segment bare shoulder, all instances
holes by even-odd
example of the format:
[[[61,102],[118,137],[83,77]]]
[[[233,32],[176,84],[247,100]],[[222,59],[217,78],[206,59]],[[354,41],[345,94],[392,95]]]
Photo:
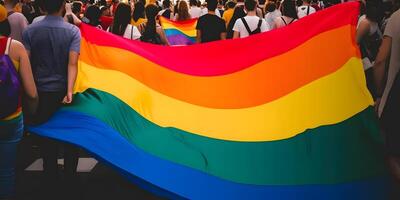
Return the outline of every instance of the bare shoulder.
[[[16,51],[18,52],[24,50],[25,50],[25,49],[24,45],[20,42],[16,40],[12,40],[11,45],[11,49]]]

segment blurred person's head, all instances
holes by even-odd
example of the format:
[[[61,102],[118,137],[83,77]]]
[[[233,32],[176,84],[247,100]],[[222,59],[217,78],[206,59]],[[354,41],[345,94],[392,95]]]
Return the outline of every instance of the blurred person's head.
[[[145,18],[145,8],[143,2],[139,1],[140,2],[135,3],[134,10],[132,14],[132,18],[134,21],[138,21],[138,19],[143,18]]]
[[[162,4],[164,9],[167,9],[171,7],[171,1],[169,0],[164,0]]]
[[[227,2],[225,7],[227,8],[225,9],[233,9],[236,5],[236,3],[232,1],[229,1]]]
[[[11,33],[11,28],[8,20],[7,17],[8,12],[7,12],[6,8],[2,5],[0,5],[0,35],[3,36],[8,37]]]
[[[365,6],[365,10],[366,18],[371,21],[376,22],[381,22],[382,19],[384,15],[383,6],[383,2],[380,0],[367,0]]]
[[[86,10],[85,15],[84,13],[84,18],[83,22],[84,22],[92,26],[96,26],[100,25],[100,22],[101,12],[97,5],[90,5]]]
[[[71,9],[73,13],[77,16],[79,16],[82,10],[82,3],[78,1],[74,1],[72,4],[72,5]]]
[[[4,2],[6,6],[12,7],[12,8],[16,6],[19,2],[19,0],[5,0]]]
[[[254,0],[245,0],[245,8],[247,12],[255,11],[256,10],[257,2]]]
[[[187,4],[186,1],[180,1],[178,7],[178,19],[176,20],[180,21],[190,19],[189,9]]]
[[[120,35],[122,36],[125,32],[126,28],[130,23],[131,19],[131,7],[128,5],[124,3],[120,3],[116,9],[112,26],[111,32],[115,34]]]
[[[57,14],[62,15],[62,14],[65,10],[65,0],[44,0],[44,7],[46,12],[51,15]]]
[[[197,0],[190,0],[189,2],[190,6],[197,6],[198,2],[197,4]]]
[[[101,6],[100,8],[101,16],[111,16],[111,12],[109,7],[107,6]]]
[[[265,10],[267,12],[274,12],[277,8],[275,3],[274,2],[270,2],[266,5]]]
[[[216,0],[206,0],[207,4],[207,7],[208,11],[215,11],[218,5],[218,1]]]
[[[296,8],[295,1],[291,0],[284,0],[281,5],[281,9],[282,15],[287,17],[294,18],[298,19],[297,15],[297,11]]]

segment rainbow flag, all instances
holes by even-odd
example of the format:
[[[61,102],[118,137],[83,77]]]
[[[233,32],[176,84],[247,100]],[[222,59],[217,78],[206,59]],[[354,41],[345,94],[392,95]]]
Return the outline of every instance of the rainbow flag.
[[[169,198],[208,199],[293,199],[301,200],[318,199],[331,200],[384,199],[386,194],[386,174],[380,137],[373,108],[373,101],[367,89],[359,51],[354,39],[359,3],[345,3],[314,14],[284,28],[242,39],[222,41],[199,45],[176,47],[167,47],[127,40],[82,24],[82,48],[79,60],[79,73],[76,83],[74,103],[61,109],[45,124],[30,128],[31,132],[47,137],[75,144],[84,148],[100,160],[112,166],[127,178],[158,195]]]
[[[190,45],[195,43],[196,41],[196,34],[197,36],[196,29],[197,19],[193,19],[184,21],[172,21],[164,17],[160,17],[160,22],[163,29],[166,35],[168,41],[170,45]]]

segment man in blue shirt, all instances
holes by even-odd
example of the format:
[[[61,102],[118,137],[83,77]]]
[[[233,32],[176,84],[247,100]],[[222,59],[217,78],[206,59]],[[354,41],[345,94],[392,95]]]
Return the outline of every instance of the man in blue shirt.
[[[38,124],[46,122],[63,104],[68,104],[72,103],[73,97],[73,90],[77,74],[77,65],[80,49],[80,30],[75,26],[65,22],[62,17],[65,10],[65,0],[44,0],[43,5],[48,14],[42,21],[30,25],[23,33],[23,42],[29,54],[32,67],[32,70],[37,87],[39,96],[39,105],[36,115],[31,117],[33,122]],[[44,161],[43,165],[46,179],[51,182],[57,178],[57,151],[58,145],[54,141],[42,139],[41,145],[41,152]],[[78,159],[78,152],[76,148],[66,146],[65,151],[64,167],[67,178],[75,176]]]

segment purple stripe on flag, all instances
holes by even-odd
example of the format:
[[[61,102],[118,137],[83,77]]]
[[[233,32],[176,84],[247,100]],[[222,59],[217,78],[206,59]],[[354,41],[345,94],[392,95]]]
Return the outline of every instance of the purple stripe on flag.
[[[192,38],[190,38],[184,35],[178,34],[174,35],[171,35],[167,36],[168,41],[170,45],[190,45],[195,43],[194,39]]]

